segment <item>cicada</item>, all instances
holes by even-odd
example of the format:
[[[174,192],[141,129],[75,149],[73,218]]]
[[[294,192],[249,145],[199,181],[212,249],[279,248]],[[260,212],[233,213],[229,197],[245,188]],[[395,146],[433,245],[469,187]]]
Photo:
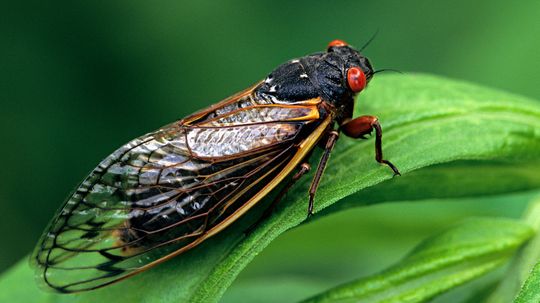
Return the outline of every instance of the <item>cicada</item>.
[[[49,288],[65,293],[95,289],[126,278],[191,249],[229,226],[281,184],[281,191],[271,205],[275,204],[293,184],[310,170],[308,160],[316,145],[324,148],[309,191],[308,215],[312,214],[315,194],[331,152],[341,133],[351,138],[363,138],[375,130],[375,160],[392,168],[393,174],[399,174],[398,168],[384,158],[381,146],[382,130],[377,118],[373,116],[352,117],[355,96],[365,88],[376,72],[366,57],[340,39],[329,43],[327,50],[288,61],[275,69],[263,80],[247,89],[203,110],[133,140],[119,148],[101,162],[80,184],[57,213],[40,239],[31,258],[41,278]]]

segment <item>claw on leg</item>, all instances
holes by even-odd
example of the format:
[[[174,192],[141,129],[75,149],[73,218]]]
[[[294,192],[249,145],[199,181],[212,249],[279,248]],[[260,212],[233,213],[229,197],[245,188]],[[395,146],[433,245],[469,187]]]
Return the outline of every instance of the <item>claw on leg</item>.
[[[360,117],[350,120],[346,122],[340,126],[341,131],[347,136],[353,138],[365,138],[365,135],[370,134],[374,129],[376,134],[375,143],[375,157],[377,162],[384,164],[388,166],[393,170],[394,176],[401,175],[399,171],[396,166],[389,161],[383,158],[382,143],[382,129],[377,117],[375,116],[360,116]]]

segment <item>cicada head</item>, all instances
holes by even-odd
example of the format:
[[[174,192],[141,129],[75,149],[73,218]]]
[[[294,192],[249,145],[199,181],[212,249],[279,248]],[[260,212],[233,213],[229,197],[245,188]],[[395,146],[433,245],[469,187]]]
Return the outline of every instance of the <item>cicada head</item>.
[[[341,40],[335,40],[330,42],[328,46],[326,59],[327,63],[333,63],[341,71],[343,84],[347,84],[346,85],[352,93],[357,93],[363,90],[372,77],[373,77],[374,71],[370,62],[369,59],[353,48]]]
[[[354,96],[365,88],[372,78],[374,74],[374,70],[368,58],[341,40],[335,40],[329,43],[327,50],[320,64],[322,68],[318,68],[317,79],[323,95],[328,95],[328,101],[334,104],[338,109],[342,108],[346,108],[352,112],[352,108],[354,100]]]
[[[326,52],[320,52],[286,62],[271,72],[257,90],[258,94],[271,98],[274,102],[285,102],[292,103],[319,97],[336,108],[335,116],[338,121],[351,117],[354,105],[354,96],[364,89],[373,77],[374,71],[369,60],[358,51],[341,40],[335,40],[329,43]]]

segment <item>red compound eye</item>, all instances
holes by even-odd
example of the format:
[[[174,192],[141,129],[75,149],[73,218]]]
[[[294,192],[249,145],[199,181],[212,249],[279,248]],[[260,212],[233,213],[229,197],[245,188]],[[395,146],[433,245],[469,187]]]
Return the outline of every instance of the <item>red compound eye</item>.
[[[332,41],[328,44],[327,50],[328,49],[332,47],[338,47],[347,46],[348,44],[342,40],[337,39]]]
[[[351,67],[347,72],[347,80],[349,87],[353,92],[357,93],[361,91],[365,88],[366,84],[366,77],[363,71],[358,67]]]

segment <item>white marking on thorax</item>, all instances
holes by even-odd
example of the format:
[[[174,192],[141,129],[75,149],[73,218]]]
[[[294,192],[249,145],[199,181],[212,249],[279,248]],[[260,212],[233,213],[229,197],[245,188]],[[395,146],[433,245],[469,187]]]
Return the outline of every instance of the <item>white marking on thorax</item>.
[[[308,78],[308,75],[306,73],[302,73],[300,76],[300,78]]]
[[[269,92],[276,92],[276,85],[274,85],[270,87]]]

